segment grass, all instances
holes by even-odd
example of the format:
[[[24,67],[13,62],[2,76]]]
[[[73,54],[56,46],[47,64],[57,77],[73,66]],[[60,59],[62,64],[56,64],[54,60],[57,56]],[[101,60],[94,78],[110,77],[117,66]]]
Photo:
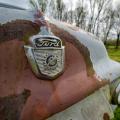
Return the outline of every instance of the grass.
[[[116,108],[114,112],[114,119],[111,120],[120,120],[120,106]]]
[[[118,49],[115,49],[115,46],[111,44],[108,46],[107,45],[107,50],[110,57],[112,59],[116,61],[120,62],[120,45]],[[114,119],[111,120],[120,120],[120,106],[119,106],[115,109],[114,114]]]
[[[120,47],[117,49],[115,49],[115,46],[111,46],[113,45],[109,46],[108,45],[107,50],[109,55],[111,59],[115,60],[116,61],[120,62]]]

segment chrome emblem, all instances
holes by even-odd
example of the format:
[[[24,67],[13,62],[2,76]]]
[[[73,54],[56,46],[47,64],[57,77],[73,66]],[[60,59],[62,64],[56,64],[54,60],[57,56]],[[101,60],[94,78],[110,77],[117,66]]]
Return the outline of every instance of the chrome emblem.
[[[34,35],[36,36],[31,37],[29,43],[30,41],[30,44],[26,46],[24,46],[26,55],[31,66],[33,71],[37,76],[42,78],[45,79],[54,79],[59,76],[63,72],[64,68],[65,54],[65,48],[62,43],[62,42],[58,37],[52,36],[38,35]]]

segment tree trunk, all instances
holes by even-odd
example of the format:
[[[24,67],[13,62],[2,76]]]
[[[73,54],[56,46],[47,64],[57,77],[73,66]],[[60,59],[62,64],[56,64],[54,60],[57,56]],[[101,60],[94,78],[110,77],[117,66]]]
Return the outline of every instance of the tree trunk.
[[[119,45],[120,33],[118,33],[117,36],[116,47],[117,50],[119,46]]]

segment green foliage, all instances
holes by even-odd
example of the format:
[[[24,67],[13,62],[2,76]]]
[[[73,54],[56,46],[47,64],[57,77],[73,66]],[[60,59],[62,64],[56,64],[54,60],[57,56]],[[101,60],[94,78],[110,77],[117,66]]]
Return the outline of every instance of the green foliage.
[[[111,41],[111,39],[107,41],[107,46],[114,46],[114,49],[116,47],[116,43],[117,39],[112,39]],[[120,43],[119,41],[119,45],[120,47]]]
[[[120,106],[119,106],[115,109],[114,114],[114,119],[111,120],[120,120]]]
[[[113,45],[109,46],[108,45],[107,50],[109,55],[111,59],[115,60],[116,61],[120,62],[120,47],[117,49],[115,49],[115,46],[111,46]]]
[[[120,62],[120,47],[117,49],[115,49],[115,45],[113,43],[115,42],[110,42],[109,46],[107,46],[108,56],[109,54],[110,58],[116,61]],[[119,106],[115,109],[114,114],[114,119],[111,120],[120,120],[120,106]]]
[[[108,53],[111,59],[115,60],[119,62],[120,62],[120,47],[119,49],[115,49],[115,46],[113,45],[109,45],[107,48]],[[115,109],[114,113],[114,117],[115,115],[114,119],[111,120],[120,120],[120,106],[119,106]]]

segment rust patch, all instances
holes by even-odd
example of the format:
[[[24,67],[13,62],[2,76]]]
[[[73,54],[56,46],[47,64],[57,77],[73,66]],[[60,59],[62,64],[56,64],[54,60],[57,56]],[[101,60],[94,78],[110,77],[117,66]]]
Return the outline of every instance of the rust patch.
[[[92,93],[96,90],[98,90],[100,87],[105,85],[106,83],[103,81],[100,82],[95,76],[90,73],[91,77],[87,75],[88,70],[90,70],[90,66],[92,69],[92,65],[88,62],[90,62],[89,57],[89,51],[87,54],[87,48],[81,45],[81,46],[76,44],[80,44],[79,42],[75,40],[75,38],[68,33],[62,30],[58,31],[60,30],[58,28],[54,28],[54,32],[57,32],[58,36],[65,41],[66,47],[66,65],[64,73],[58,78],[53,81],[44,81],[40,79],[36,78],[36,77],[32,72],[27,61],[24,51],[23,47],[24,43],[22,40],[18,41],[18,39],[13,40],[9,39],[9,41],[2,44],[0,44],[0,55],[1,53],[0,60],[0,97],[3,98],[5,97],[3,96],[7,96],[20,93],[25,89],[27,89],[31,91],[31,95],[27,101],[21,114],[21,110],[20,109],[21,117],[20,115],[21,120],[44,120],[48,117],[67,108],[77,102],[80,101]],[[3,114],[10,115],[5,112],[4,111],[4,107],[1,106],[1,115],[5,115]],[[19,106],[19,104],[17,108],[17,105],[16,107],[16,111]],[[10,100],[14,102],[14,99]],[[83,58],[84,54],[86,57]],[[19,118],[19,113],[18,116]]]
[[[79,41],[73,36],[71,34],[64,30],[59,28],[53,24],[50,24],[51,29],[54,34],[62,39],[65,43],[68,42],[69,42],[76,46],[77,48],[83,56],[86,63],[87,72],[88,76],[90,76],[94,74],[95,72],[93,68],[93,67],[90,57],[90,53],[87,47],[86,48],[83,44],[79,43],[81,42]]]
[[[28,38],[33,35],[38,33],[39,31],[39,27],[41,27],[37,25],[37,24],[30,21],[24,20],[14,20],[16,21],[9,22],[5,24],[1,25],[0,26],[0,42],[6,41],[14,39],[18,39],[22,40],[21,39],[25,41],[27,44],[28,42]]]
[[[28,90],[24,90],[24,92],[18,95],[14,95],[1,98],[0,99],[0,120],[19,120],[21,112],[23,108],[23,107],[27,100],[30,95],[30,91]]]
[[[103,120],[110,120],[110,117],[108,113],[104,113],[103,118]]]

